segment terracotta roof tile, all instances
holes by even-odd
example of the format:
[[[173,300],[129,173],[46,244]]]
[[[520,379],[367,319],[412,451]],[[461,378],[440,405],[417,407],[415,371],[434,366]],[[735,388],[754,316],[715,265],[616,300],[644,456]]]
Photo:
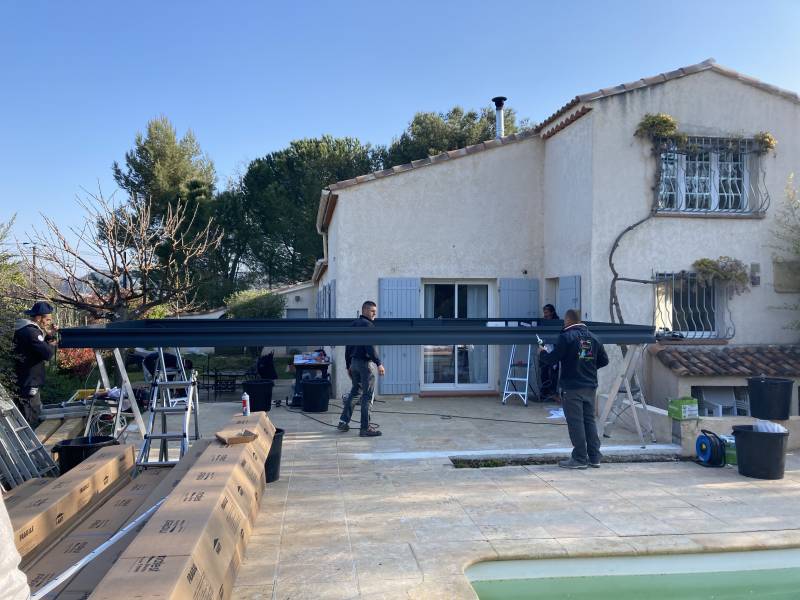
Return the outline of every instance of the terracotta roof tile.
[[[800,345],[775,345],[729,346],[723,347],[666,345],[652,347],[651,352],[656,355],[661,362],[680,377],[705,376],[735,376],[746,377],[762,375],[785,377],[800,377]]]
[[[654,85],[703,71],[710,70],[763,90],[767,92],[781,96],[800,104],[800,96],[796,93],[785,90],[717,64],[712,57],[702,62],[677,69],[633,82],[606,88],[576,96],[570,103],[588,102],[607,97]],[[552,117],[543,122],[546,124]]]
[[[462,156],[466,156],[467,152],[465,148],[459,148],[459,149],[448,151],[447,154],[450,158],[457,158]]]
[[[541,133],[541,137],[546,140],[565,128],[592,110],[590,106],[582,106],[580,109],[571,114],[560,122],[545,132]]]
[[[712,58],[699,63],[649,77],[576,96],[530,131],[506,136],[498,140],[492,140],[456,150],[443,153],[449,158],[457,158],[527,139],[538,135],[545,131],[541,138],[551,137],[592,109],[584,104],[604,98],[659,84],[705,70],[710,70],[753,86],[770,93],[778,95],[796,103],[800,103],[800,96],[796,93],[778,88],[719,65]],[[378,178],[395,174],[445,161],[447,159],[430,157],[407,164],[395,166],[374,177],[364,178],[365,176],[338,182],[329,186],[326,191],[334,191]]]

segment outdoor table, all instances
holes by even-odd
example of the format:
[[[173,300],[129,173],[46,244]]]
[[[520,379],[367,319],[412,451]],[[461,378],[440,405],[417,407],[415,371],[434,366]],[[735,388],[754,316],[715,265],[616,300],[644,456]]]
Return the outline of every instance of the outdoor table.
[[[245,376],[247,371],[239,370],[215,370],[211,373],[212,385],[214,392],[214,400],[216,401],[218,393],[232,393],[236,392],[236,387],[237,379]]]

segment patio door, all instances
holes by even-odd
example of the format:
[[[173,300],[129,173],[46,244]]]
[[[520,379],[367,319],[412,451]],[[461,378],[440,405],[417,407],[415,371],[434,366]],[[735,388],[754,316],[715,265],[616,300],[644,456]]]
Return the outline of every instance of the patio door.
[[[488,346],[484,345],[462,344],[458,345],[423,345],[422,359],[423,367],[422,389],[431,390],[453,389],[476,390],[491,389],[489,376],[490,366]],[[489,285],[480,283],[439,282],[423,284],[424,318],[487,318],[489,313]]]

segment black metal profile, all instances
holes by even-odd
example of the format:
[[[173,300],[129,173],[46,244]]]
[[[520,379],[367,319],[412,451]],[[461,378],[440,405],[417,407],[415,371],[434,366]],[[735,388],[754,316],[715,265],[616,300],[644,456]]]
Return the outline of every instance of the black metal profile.
[[[270,346],[334,346],[355,344],[406,345],[442,345],[465,344],[488,345],[535,344],[537,335],[549,343],[555,342],[564,322],[526,319],[376,319],[374,328],[355,328],[350,326],[352,319],[264,320],[165,319],[121,322],[107,325],[60,329],[60,346],[81,348],[149,347]],[[589,322],[588,327],[605,344],[638,344],[655,342],[654,327],[650,326]]]

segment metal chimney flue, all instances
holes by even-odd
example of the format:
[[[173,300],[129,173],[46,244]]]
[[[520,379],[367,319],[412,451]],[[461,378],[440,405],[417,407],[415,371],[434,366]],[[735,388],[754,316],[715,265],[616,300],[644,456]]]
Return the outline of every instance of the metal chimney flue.
[[[507,98],[502,96],[498,96],[491,99],[496,108],[496,134],[495,139],[501,139],[504,135],[504,112],[503,110],[504,104]]]

